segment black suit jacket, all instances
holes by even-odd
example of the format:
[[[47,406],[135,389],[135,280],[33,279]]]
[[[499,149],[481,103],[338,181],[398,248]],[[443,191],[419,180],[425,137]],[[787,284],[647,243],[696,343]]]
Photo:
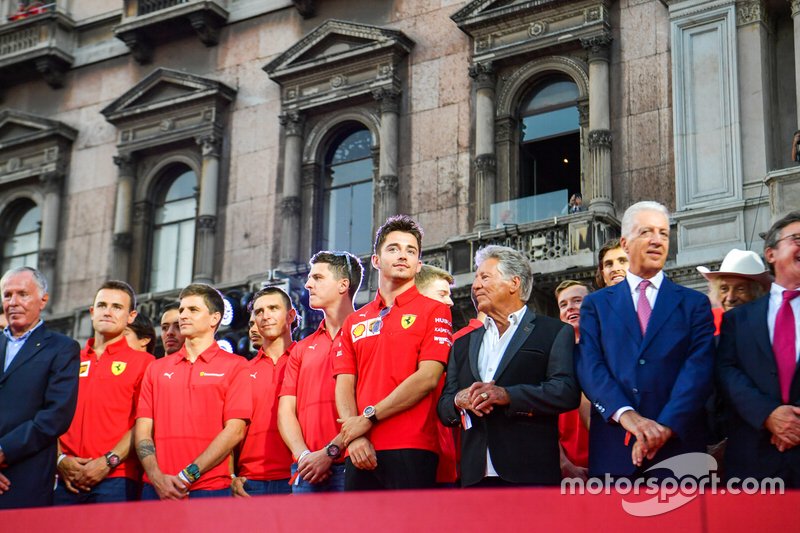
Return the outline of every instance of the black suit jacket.
[[[781,453],[770,442],[771,434],[763,425],[771,412],[783,403],[781,396],[776,363],[769,336],[767,317],[769,294],[745,305],[724,313],[719,342],[716,370],[718,385],[725,401],[728,436],[725,459],[727,476],[763,478],[779,476],[787,480],[787,486],[796,485],[796,480],[800,479],[800,446]],[[789,404],[800,405],[800,373],[796,372],[790,388]]]
[[[537,315],[528,308],[502,358],[495,374],[496,385],[504,387],[512,402],[507,406],[495,409],[488,416],[478,417],[471,414],[472,429],[461,431],[462,456],[461,461],[462,485],[468,486],[480,482],[485,475],[487,445],[491,453],[492,462],[501,479],[514,483],[533,484],[559,484],[561,480],[558,437],[558,414],[577,408],[580,397],[573,366],[574,333],[572,327],[552,318]],[[482,380],[478,370],[478,357],[485,330],[480,328],[455,341],[448,364],[445,388],[438,404],[438,413],[443,424],[451,426],[460,425],[460,414],[453,401],[458,391]]]
[[[56,439],[67,430],[73,418],[77,399],[80,347],[74,340],[40,326],[29,337],[6,371],[2,373],[2,365],[5,360],[6,338],[0,333],[0,442],[7,465],[1,471],[11,482],[11,489],[0,497],[0,509],[51,505],[57,455]]]

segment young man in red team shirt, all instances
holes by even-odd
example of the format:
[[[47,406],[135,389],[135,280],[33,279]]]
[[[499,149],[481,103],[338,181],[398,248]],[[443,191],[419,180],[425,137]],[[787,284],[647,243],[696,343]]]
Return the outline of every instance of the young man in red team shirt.
[[[247,360],[222,350],[216,343],[214,335],[222,317],[224,302],[219,292],[207,284],[191,284],[180,293],[180,330],[186,341],[181,349],[150,364],[142,383],[135,429],[136,451],[147,475],[141,499],[177,499],[229,495],[230,474],[228,458],[232,450],[242,439],[252,413],[252,401],[249,378],[243,370]]]
[[[58,479],[53,501],[57,505],[130,501],[138,499],[141,480],[141,468],[134,454],[130,454],[137,399],[141,382],[147,367],[155,359],[149,353],[134,350],[128,344],[123,331],[136,317],[134,290],[126,283],[121,281],[108,281],[101,286],[89,310],[95,335],[88,340],[80,355],[81,360],[77,408],[69,430],[59,438]]]
[[[358,258],[346,252],[321,251],[314,255],[309,262],[311,267],[305,287],[308,291],[310,307],[322,311],[325,317],[316,331],[295,345],[290,355],[279,405],[279,429],[284,440],[297,460],[292,466],[292,493],[344,491],[344,457],[335,400],[335,379],[332,368],[334,347],[342,334],[342,323],[354,311],[353,300],[361,282],[363,269]]]
[[[252,420],[237,456],[235,477],[230,484],[232,495],[239,497],[255,495],[291,494],[289,479],[292,460],[291,453],[284,443],[279,432],[277,419],[278,395],[283,382],[290,351],[293,346],[291,334],[296,315],[289,296],[278,287],[266,287],[257,292],[253,299],[253,312],[258,330],[262,338],[262,344],[257,355],[246,364],[247,379],[251,382],[253,410]]]
[[[348,450],[345,490],[367,490],[397,488],[424,488],[435,486],[437,463],[437,438],[434,391],[446,365],[451,344],[451,313],[446,305],[420,295],[413,282],[420,265],[422,231],[418,224],[407,215],[391,216],[377,232],[372,265],[379,273],[379,290],[374,300],[348,317],[343,326],[340,348],[334,358],[334,372],[337,376],[336,401],[342,424],[342,438]]]

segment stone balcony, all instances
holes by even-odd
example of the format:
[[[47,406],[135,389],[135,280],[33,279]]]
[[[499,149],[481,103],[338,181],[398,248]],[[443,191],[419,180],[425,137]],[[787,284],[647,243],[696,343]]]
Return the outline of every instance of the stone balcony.
[[[800,166],[794,166],[787,168],[773,171],[768,173],[763,181],[769,187],[769,199],[771,219],[774,221],[792,211],[800,209]]]
[[[59,88],[63,86],[65,74],[74,62],[73,52],[75,40],[74,35],[74,21],[66,14],[56,9],[55,3],[43,7],[42,11],[13,21],[0,23],[0,88],[25,81],[33,77],[42,77],[52,88]]]
[[[115,36],[125,42],[135,59],[140,63],[149,63],[152,59],[154,47],[161,43],[177,38],[193,31],[206,46],[214,46],[218,43],[220,31],[228,19],[227,0],[123,0],[123,14],[121,22],[114,29]]]

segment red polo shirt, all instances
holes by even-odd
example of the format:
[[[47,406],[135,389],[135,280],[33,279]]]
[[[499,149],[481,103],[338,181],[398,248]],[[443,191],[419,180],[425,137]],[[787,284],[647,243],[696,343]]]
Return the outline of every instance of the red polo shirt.
[[[326,446],[339,434],[338,414],[335,402],[335,377],[333,373],[333,349],[342,335],[342,328],[332,340],[325,327],[324,319],[318,329],[312,334],[296,344],[291,352],[287,366],[286,374],[280,396],[295,396],[297,403],[296,412],[305,443],[311,451],[317,451]]]
[[[252,395],[250,389],[250,378],[244,370],[247,362],[244,358],[224,352],[215,342],[192,363],[188,360],[185,346],[175,353],[157,360],[149,366],[142,383],[136,418],[151,418],[154,422],[154,440],[159,467],[165,474],[176,475],[199,456],[222,430],[226,421],[232,419],[250,420],[252,412]],[[227,458],[201,476],[192,486],[192,490],[210,490],[223,489],[230,486],[230,471]]]
[[[379,327],[379,313],[386,307],[379,291],[374,300],[349,316],[344,323],[339,350],[334,358],[334,374],[356,374],[356,400],[359,413],[367,406],[376,404],[385,398],[402,382],[416,371],[421,361],[432,360],[446,365],[452,341],[452,329],[450,309],[444,304],[423,296],[413,286],[398,296]],[[439,448],[436,424],[436,398],[433,390],[414,406],[389,418],[381,420],[370,430],[368,437],[377,450],[406,449],[421,449],[437,452]]]
[[[137,400],[144,373],[154,358],[149,353],[132,350],[123,336],[120,340],[106,346],[104,353],[99,357],[93,350],[94,338],[89,339],[80,355],[80,373],[77,404],[75,414],[69,429],[60,438],[62,452],[68,455],[85,458],[97,458],[112,450],[126,432],[134,426]],[[124,477],[134,480],[141,479],[141,467],[132,446],[126,460],[108,474],[108,478]]]
[[[290,352],[295,343],[291,344],[275,363],[261,348],[257,356],[247,363],[246,375],[252,386],[253,417],[239,454],[237,474],[257,481],[268,481],[289,478],[292,461],[292,455],[278,431],[278,395],[282,385]]]

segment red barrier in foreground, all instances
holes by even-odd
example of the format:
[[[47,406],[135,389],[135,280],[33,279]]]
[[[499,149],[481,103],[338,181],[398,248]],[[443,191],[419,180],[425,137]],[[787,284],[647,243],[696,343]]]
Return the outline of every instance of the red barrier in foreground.
[[[0,512],[0,531],[5,533],[50,532],[97,532],[120,533],[147,531],[170,531],[239,533],[252,531],[349,533],[365,531],[385,533],[398,532],[464,532],[498,533],[508,531],[639,531],[643,528],[686,532],[731,531],[793,531],[791,517],[800,506],[800,492],[772,495],[700,495],[676,509],[657,516],[640,517],[631,515],[623,509],[623,501],[633,501],[632,497],[615,494],[585,495],[562,495],[559,489],[487,489],[451,490],[257,497],[248,500],[228,499],[209,499],[180,502],[146,502]]]

